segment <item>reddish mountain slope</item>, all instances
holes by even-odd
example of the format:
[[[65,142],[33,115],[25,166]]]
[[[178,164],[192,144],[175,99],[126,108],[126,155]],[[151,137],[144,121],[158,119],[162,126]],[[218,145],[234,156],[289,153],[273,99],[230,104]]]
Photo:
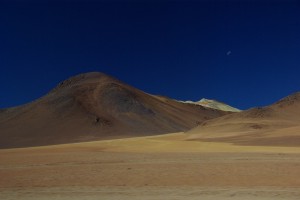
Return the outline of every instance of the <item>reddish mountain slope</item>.
[[[147,94],[103,73],[93,72],[76,76],[62,82],[45,96],[31,103],[22,106],[6,109],[0,111],[0,148],[5,148],[34,146],[77,142],[126,137],[158,134],[181,131],[185,131],[206,120],[221,116],[228,113],[222,111],[206,108],[200,106],[181,103],[170,99]]]

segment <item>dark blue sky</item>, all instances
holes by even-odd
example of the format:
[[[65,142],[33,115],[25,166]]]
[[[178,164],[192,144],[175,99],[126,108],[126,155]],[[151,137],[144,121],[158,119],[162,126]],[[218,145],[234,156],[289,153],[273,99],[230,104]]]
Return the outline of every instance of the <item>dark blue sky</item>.
[[[38,3],[31,1],[0,1],[0,108],[15,106],[29,102],[45,94],[59,82],[76,74],[91,71],[102,71],[149,93],[165,95],[179,100],[198,100],[202,97],[216,99],[242,109],[269,104],[289,94],[300,90],[300,4],[296,1],[182,1],[142,1],[88,1],[72,3],[69,1],[45,1]]]

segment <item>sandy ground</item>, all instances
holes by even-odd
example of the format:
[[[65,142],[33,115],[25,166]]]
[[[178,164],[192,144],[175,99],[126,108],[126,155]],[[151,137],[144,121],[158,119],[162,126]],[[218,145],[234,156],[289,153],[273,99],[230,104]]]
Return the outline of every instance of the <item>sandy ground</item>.
[[[177,133],[161,136],[135,138],[52,146],[28,148],[0,150],[0,199],[31,199],[60,199],[64,200],[91,199],[127,200],[132,199],[164,199],[169,200],[184,199],[219,200],[234,199],[253,200],[300,199],[300,147],[266,147],[238,146],[226,143],[217,143],[193,141],[184,141],[186,136],[182,133]]]

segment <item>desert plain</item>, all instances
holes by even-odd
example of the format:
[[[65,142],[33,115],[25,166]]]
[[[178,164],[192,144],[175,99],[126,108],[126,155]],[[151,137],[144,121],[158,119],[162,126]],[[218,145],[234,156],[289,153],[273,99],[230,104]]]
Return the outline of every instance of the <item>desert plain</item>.
[[[188,139],[188,133],[179,132],[171,134],[76,143],[35,147],[4,149],[0,150],[0,199],[11,200],[23,199],[28,200],[70,200],[96,199],[107,200],[157,199],[172,200],[180,199],[223,200],[230,199],[257,200],[300,199],[300,147],[268,146],[245,146],[222,142],[211,142]]]

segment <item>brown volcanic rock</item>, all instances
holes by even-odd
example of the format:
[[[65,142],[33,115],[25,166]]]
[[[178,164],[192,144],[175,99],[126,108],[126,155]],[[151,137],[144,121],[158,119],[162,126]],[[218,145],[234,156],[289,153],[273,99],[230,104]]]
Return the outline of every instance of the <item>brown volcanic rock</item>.
[[[2,110],[0,113],[0,148],[23,147],[87,141],[106,139],[159,134],[172,132],[185,131],[195,126],[205,120],[221,116],[228,113],[195,105],[184,104],[170,99],[147,94],[103,73],[93,72],[76,76],[62,82],[45,96],[31,103],[21,106]]]
[[[198,139],[208,141],[224,141],[238,144],[253,145],[265,145],[288,146],[300,146],[300,93],[298,92],[282,99],[275,103],[269,106],[258,108],[253,108],[239,113],[235,113],[218,118],[206,121],[199,126],[189,131],[188,139]]]

